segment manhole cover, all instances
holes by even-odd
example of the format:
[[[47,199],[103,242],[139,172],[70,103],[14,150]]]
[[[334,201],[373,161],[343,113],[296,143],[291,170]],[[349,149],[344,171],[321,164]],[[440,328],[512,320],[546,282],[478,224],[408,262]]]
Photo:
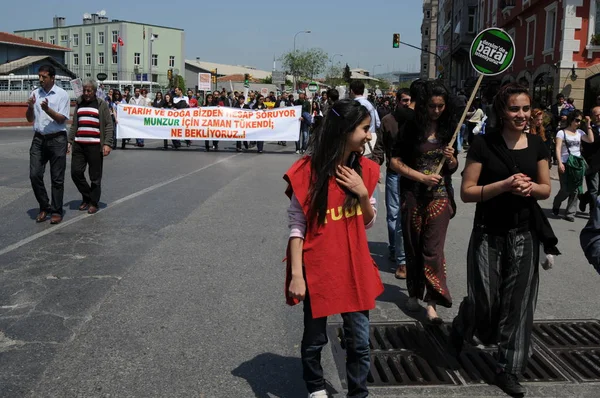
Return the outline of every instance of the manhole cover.
[[[435,344],[420,326],[413,322],[405,322],[392,324],[383,324],[371,323],[370,328],[371,366],[368,378],[368,385],[376,387],[390,386],[439,385],[453,385],[457,384],[451,375],[452,371],[448,365],[443,355],[435,348]],[[344,387],[347,388],[345,366],[346,355],[343,339],[343,331],[341,323],[328,326],[328,333],[337,367]]]
[[[457,361],[459,366],[457,370],[466,384],[479,384],[484,383],[491,384],[494,382],[496,367],[497,366],[495,356],[498,348],[494,346],[472,346],[465,343],[462,351]],[[527,366],[520,378],[521,382],[565,382],[569,381],[559,369],[557,365],[552,363],[543,352],[534,346],[533,349],[533,355],[529,358]],[[431,334],[440,344],[441,347],[448,347],[449,325],[446,325],[442,328],[427,328],[427,332]]]
[[[575,320],[573,321],[547,321],[535,323],[533,333],[534,337],[554,356],[559,363],[580,382],[600,382],[600,322],[593,320]]]

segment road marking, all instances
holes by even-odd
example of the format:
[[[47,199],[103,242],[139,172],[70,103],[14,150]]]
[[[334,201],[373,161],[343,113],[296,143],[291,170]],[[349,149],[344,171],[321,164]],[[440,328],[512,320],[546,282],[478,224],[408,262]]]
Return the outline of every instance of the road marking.
[[[101,211],[103,212],[123,203],[136,198],[144,194],[155,190],[164,186],[195,174],[237,156],[242,154],[238,153],[219,160],[193,171],[156,184],[131,194],[115,201],[108,205]],[[88,217],[97,216],[85,213],[63,222],[52,227],[21,240],[0,250],[0,256],[8,253],[26,244],[34,241],[40,238],[67,227]]]
[[[20,144],[25,143],[31,143],[31,140],[25,140],[21,141],[13,142],[4,143],[0,143],[0,146],[4,146]]]

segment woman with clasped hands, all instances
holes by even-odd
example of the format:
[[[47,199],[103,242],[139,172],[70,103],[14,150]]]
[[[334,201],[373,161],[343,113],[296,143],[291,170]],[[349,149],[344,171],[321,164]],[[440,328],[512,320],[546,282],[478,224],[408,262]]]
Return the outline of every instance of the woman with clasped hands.
[[[548,162],[548,150],[540,136],[525,133],[524,129],[531,116],[531,98],[526,88],[514,83],[501,88],[494,100],[494,110],[498,118],[498,128],[488,130],[485,136],[476,137],[468,153],[461,188],[461,197],[464,202],[477,204],[467,259],[468,295],[461,304],[458,315],[454,320],[451,333],[452,347],[456,355],[460,352],[464,341],[472,341],[474,334],[485,344],[498,344],[496,384],[509,395],[523,394],[527,391],[518,383],[518,377],[526,367],[531,347],[531,335],[538,290],[540,240],[534,220],[536,201],[548,198],[550,194],[550,184]]]

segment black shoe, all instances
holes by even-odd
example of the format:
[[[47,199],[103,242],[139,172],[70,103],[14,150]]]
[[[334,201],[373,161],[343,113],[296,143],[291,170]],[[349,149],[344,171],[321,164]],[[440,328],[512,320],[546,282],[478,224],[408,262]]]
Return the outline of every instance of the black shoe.
[[[552,208],[552,213],[556,216],[560,215],[559,214],[560,209],[558,208]]]
[[[566,221],[573,222],[575,221],[575,218],[572,216],[565,216],[564,218]]]
[[[502,372],[496,374],[495,380],[495,384],[507,394],[513,396],[524,396],[528,390],[520,384],[516,375],[502,371]]]
[[[588,197],[586,192],[585,194],[579,195],[579,209],[581,212],[585,212],[588,202]]]

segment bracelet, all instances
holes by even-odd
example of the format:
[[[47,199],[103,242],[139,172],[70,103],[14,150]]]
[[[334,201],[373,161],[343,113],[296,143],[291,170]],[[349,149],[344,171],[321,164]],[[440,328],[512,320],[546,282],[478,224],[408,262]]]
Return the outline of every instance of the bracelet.
[[[481,202],[485,201],[484,200],[483,191],[484,193],[484,186],[485,188],[484,184],[481,188]]]

